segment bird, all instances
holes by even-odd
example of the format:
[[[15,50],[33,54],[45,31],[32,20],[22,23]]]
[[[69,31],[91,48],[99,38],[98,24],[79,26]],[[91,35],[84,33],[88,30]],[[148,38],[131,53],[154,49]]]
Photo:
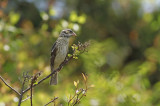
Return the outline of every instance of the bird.
[[[75,32],[74,32],[70,29],[65,29],[61,31],[58,38],[53,45],[51,49],[51,53],[50,62],[51,72],[52,72],[58,68],[59,68],[59,67],[65,59],[67,55],[68,52],[69,40],[72,36],[76,36]],[[56,72],[56,73],[52,75],[50,81],[50,85],[57,85],[58,81],[58,72]]]

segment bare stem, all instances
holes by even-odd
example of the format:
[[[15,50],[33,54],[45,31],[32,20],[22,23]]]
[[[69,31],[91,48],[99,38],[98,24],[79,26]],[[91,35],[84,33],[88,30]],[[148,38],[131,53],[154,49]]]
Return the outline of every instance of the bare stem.
[[[47,79],[52,75],[61,70],[64,65],[68,63],[72,58],[73,60],[74,54],[71,56],[67,58],[69,59],[65,59],[63,63],[59,66],[59,68],[53,71],[52,72],[52,73],[42,79],[37,83],[34,84],[33,79],[31,81],[31,86],[28,88],[24,90],[24,86],[27,79],[28,78],[30,77],[26,74],[24,77],[24,78],[21,89],[21,93],[20,93],[8,84],[7,83],[0,75],[0,78],[5,85],[7,86],[16,93],[20,96],[19,99],[19,101],[18,106],[19,106],[22,104],[20,103],[30,98],[31,102],[31,106],[32,106],[32,95],[33,91],[32,93],[32,88],[38,85],[43,82],[43,81]],[[78,46],[78,50],[83,52],[79,52],[81,53],[85,52],[85,48],[86,48],[88,44],[83,44],[79,43]],[[31,96],[23,100],[22,100],[24,93],[26,93],[28,91],[31,90]],[[43,106],[45,106],[51,103],[52,102],[53,102],[57,99],[59,98],[57,97],[56,97],[51,101],[49,102],[45,105]],[[74,99],[76,95],[74,95],[72,99],[68,102],[69,105],[70,101]],[[77,101],[79,96],[79,95],[78,95],[76,100],[76,104],[78,101]],[[81,48],[81,47],[83,47],[82,51]],[[74,50],[73,50],[74,52],[76,51]],[[86,83],[85,84],[86,86]],[[86,88],[87,90],[87,87]]]
[[[68,106],[69,106],[71,101],[75,98],[76,94],[76,91],[74,95],[68,102]]]
[[[7,86],[12,90],[19,95],[21,95],[21,94],[8,84],[7,83],[2,77],[1,75],[0,78],[6,86]]]
[[[34,83],[32,87],[34,87],[38,85],[43,82],[43,81],[47,79],[52,75],[56,73],[56,72],[61,70],[64,65],[68,63],[68,61],[69,61],[74,57],[72,56],[70,57],[68,58],[70,59],[67,59],[61,64],[59,68],[53,71],[52,72],[52,73],[40,80],[38,83],[35,84]],[[26,89],[22,92],[25,93],[31,89],[32,88],[30,87]]]
[[[21,94],[19,98],[19,101],[18,106],[22,105],[21,104],[21,103],[23,96],[24,93],[23,92],[24,86],[26,81],[26,77],[24,77],[24,79],[21,90]]]
[[[31,95],[30,99],[31,103],[31,106],[33,106],[32,99],[32,90],[33,82],[33,78],[31,81],[31,87],[30,85],[31,90],[30,91]]]
[[[44,105],[45,106],[46,106],[53,102],[57,99],[59,98],[57,97],[55,97],[55,98],[51,100],[51,101]]]
[[[28,96],[27,98],[21,101],[22,102],[23,102],[31,98],[31,96]]]

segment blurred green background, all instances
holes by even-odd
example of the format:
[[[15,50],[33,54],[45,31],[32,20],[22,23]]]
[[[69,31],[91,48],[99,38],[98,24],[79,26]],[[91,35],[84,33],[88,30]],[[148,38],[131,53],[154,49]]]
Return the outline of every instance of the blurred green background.
[[[79,59],[70,61],[62,70],[59,75],[59,84],[56,86],[49,86],[49,78],[45,82],[34,88],[33,105],[38,106],[44,105],[51,100],[54,96],[58,96],[60,98],[56,101],[56,105],[64,104],[62,106],[67,106],[67,99],[71,93],[73,96],[75,89],[73,82],[79,80],[82,88],[84,86],[81,72],[88,74],[88,85],[93,85],[95,86],[87,91],[87,96],[82,99],[79,106],[160,106],[160,27],[160,0],[1,0],[0,3],[0,75],[4,77],[8,83],[18,90],[20,90],[21,84],[21,77],[23,72],[29,72],[31,76],[37,72],[42,71],[42,75],[39,80],[50,73],[50,52],[52,45],[57,38],[61,30],[67,28],[71,28],[77,33],[78,37],[71,40],[70,45],[79,41],[84,42],[90,40],[91,43],[87,53],[80,55]],[[18,96],[0,81],[0,106],[16,106],[18,103]],[[30,106],[30,101],[28,100],[22,103],[22,106]],[[28,94],[24,94],[24,98],[26,98]]]

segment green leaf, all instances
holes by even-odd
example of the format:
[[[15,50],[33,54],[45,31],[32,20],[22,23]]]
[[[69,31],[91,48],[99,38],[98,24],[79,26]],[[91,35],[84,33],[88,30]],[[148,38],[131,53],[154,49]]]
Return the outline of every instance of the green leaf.
[[[10,14],[9,15],[11,24],[16,24],[20,18],[20,14],[14,12],[10,12]]]
[[[78,19],[78,23],[83,24],[86,22],[86,15],[82,14],[84,15],[79,16]]]
[[[70,19],[71,21],[76,22],[78,18],[78,17],[75,11],[73,11],[72,13],[71,11]]]
[[[73,55],[69,54],[68,53],[68,57],[71,57]]]
[[[82,73],[82,75],[85,81],[87,80],[85,75]]]
[[[75,87],[77,87],[77,82],[75,80],[74,83]]]
[[[78,57],[75,57],[75,59],[78,59]]]
[[[49,15],[54,16],[55,14],[55,10],[54,9],[50,9],[49,11]]]

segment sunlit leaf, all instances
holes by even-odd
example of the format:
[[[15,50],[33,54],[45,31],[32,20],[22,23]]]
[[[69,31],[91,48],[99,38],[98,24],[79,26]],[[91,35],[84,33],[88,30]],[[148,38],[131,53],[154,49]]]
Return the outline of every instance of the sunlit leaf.
[[[42,30],[47,30],[48,29],[48,25],[47,24],[43,24],[42,26]]]
[[[88,86],[91,87],[95,87],[95,85],[91,84],[93,85]]]
[[[53,9],[49,9],[49,15],[54,16],[55,14],[55,10]]]
[[[78,17],[75,11],[73,11],[72,13],[71,11],[70,20],[74,22],[77,21]]]
[[[148,13],[146,15],[145,13],[143,17],[146,22],[151,22],[153,18],[153,15]]]
[[[79,80],[77,80],[77,84],[79,84]]]
[[[71,57],[73,55],[69,54],[68,53],[68,57]]]
[[[75,87],[77,87],[77,82],[75,80],[74,83]]]
[[[85,81],[86,81],[86,77],[82,72],[82,75]]]
[[[41,12],[41,14],[40,14],[43,20],[45,20],[45,21],[49,19],[49,17],[47,13],[45,12]]]
[[[76,48],[73,46],[72,46],[71,45],[72,49]]]
[[[76,59],[78,59],[78,57],[73,58]]]
[[[12,24],[16,24],[20,18],[20,14],[14,12],[10,12],[9,17],[10,15],[10,21]]]
[[[86,15],[82,14],[84,15],[82,15],[78,17],[78,21],[80,24],[84,24],[86,21]]]
[[[38,84],[38,82],[34,82],[34,84]]]

